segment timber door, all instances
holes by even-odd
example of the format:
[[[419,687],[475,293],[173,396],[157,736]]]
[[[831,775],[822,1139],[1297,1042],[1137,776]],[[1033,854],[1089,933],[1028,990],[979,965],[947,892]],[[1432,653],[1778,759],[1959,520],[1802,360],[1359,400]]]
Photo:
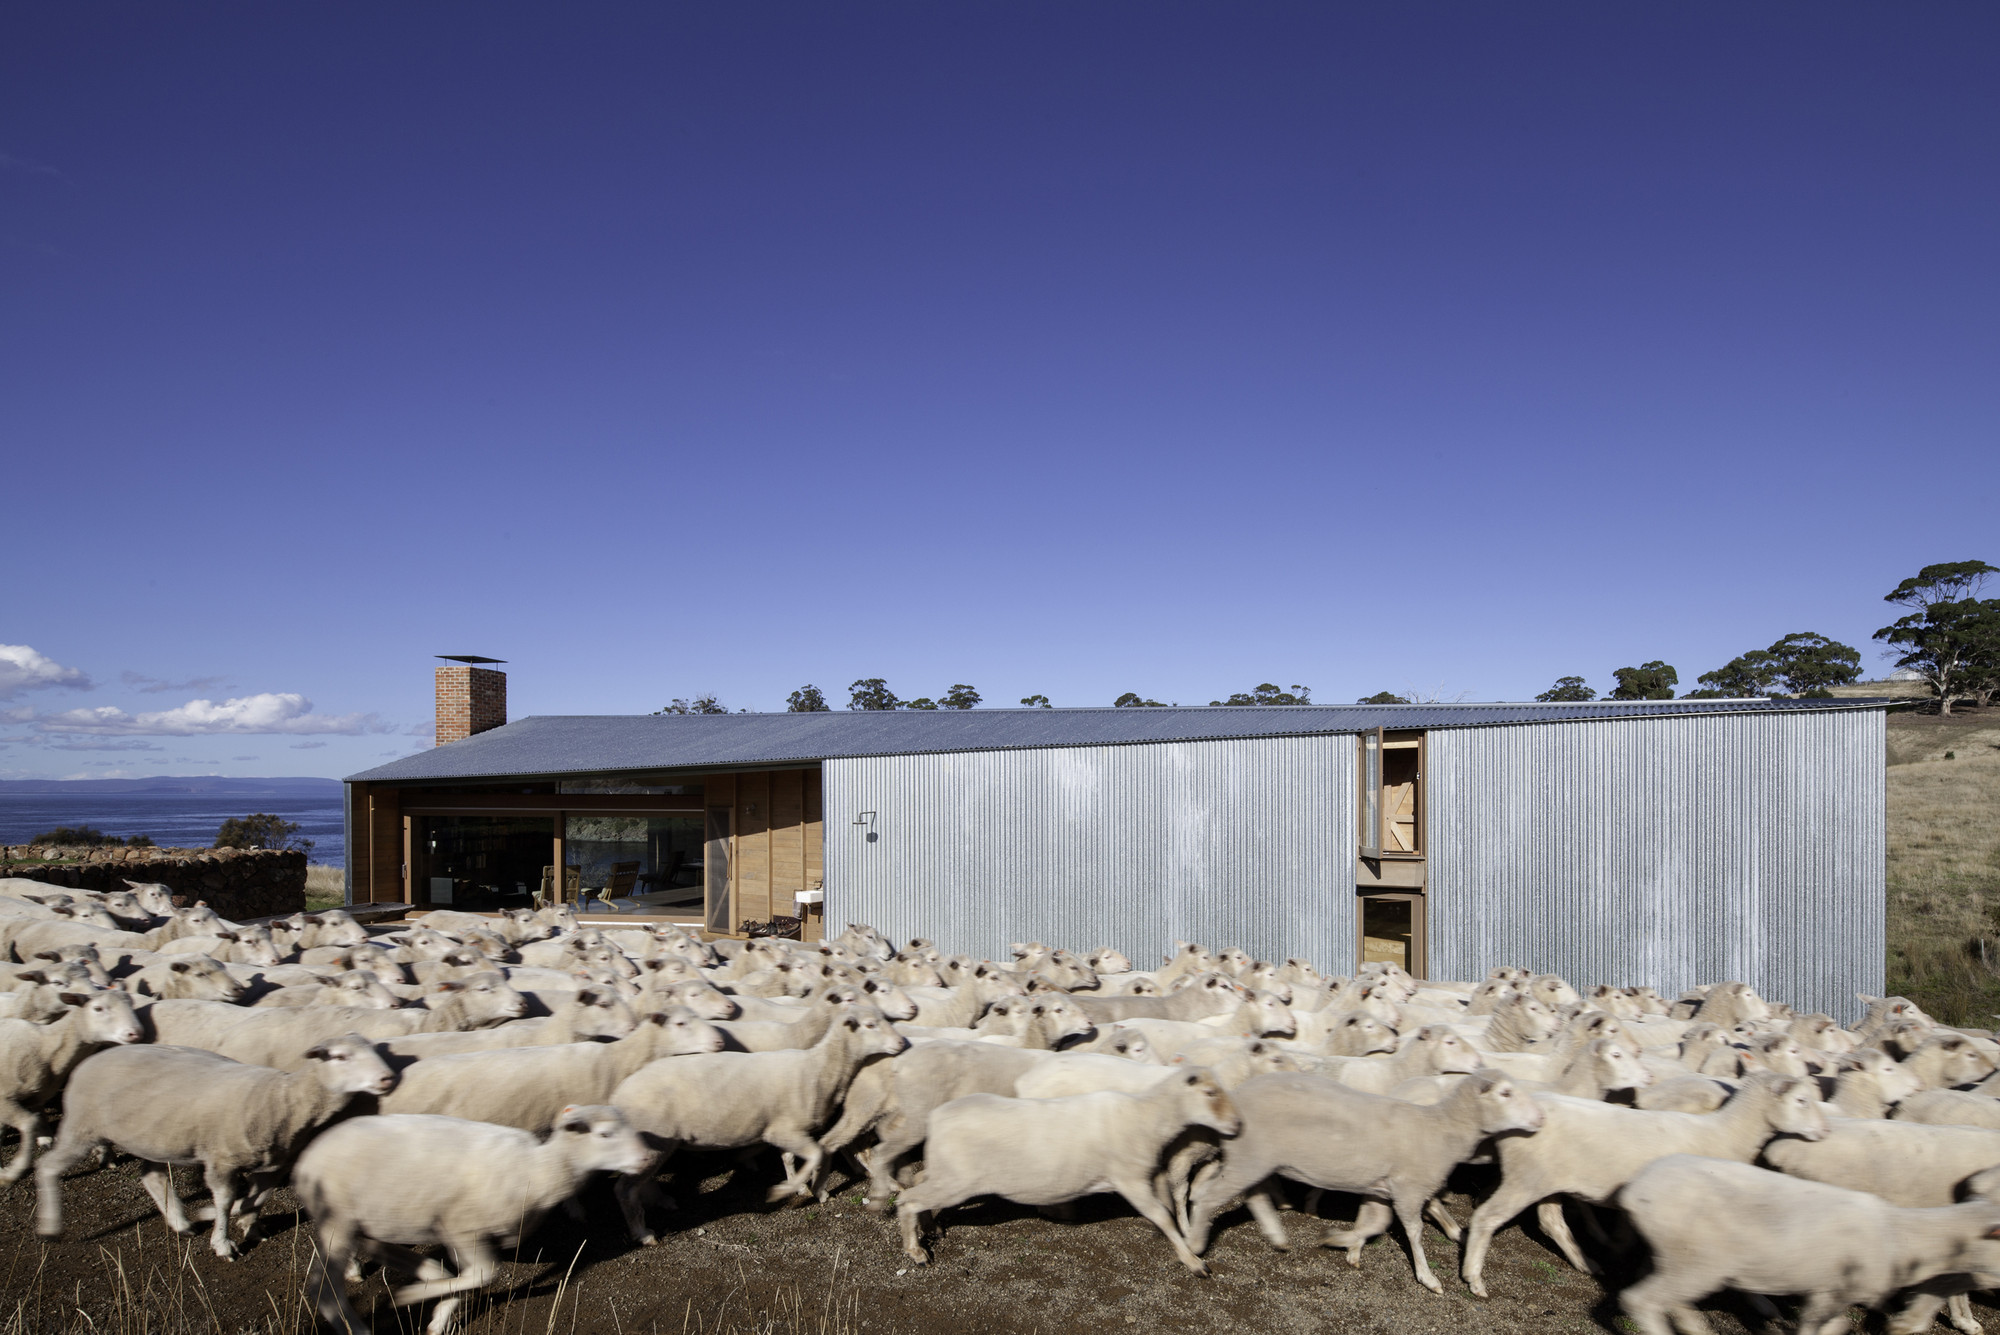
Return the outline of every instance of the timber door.
[[[1426,976],[1426,901],[1422,892],[1389,894],[1364,894],[1359,897],[1357,958],[1361,963],[1376,962],[1393,963],[1419,979]]]

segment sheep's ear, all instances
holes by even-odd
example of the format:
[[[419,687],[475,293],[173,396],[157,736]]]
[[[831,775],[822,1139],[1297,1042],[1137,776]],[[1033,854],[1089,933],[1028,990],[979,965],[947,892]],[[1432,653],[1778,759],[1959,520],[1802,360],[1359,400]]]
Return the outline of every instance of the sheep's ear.
[[[664,968],[665,964],[664,960],[658,956],[641,961],[641,967],[649,971],[657,972]]]
[[[655,1011],[649,1013],[644,1017],[646,1021],[657,1026],[664,1026],[669,1022],[670,1016],[666,1011]]]
[[[581,988],[576,994],[577,1003],[584,1006],[608,1006],[612,1000],[607,994],[595,986]]]
[[[50,981],[45,974],[40,971],[26,971],[17,975],[17,981],[24,981],[39,985],[46,984]]]
[[[464,990],[464,984],[455,980],[446,980],[435,985],[435,993],[451,993]]]
[[[191,962],[183,960],[178,960],[171,963],[169,966],[170,971],[183,974],[189,972],[193,967]]]
[[[843,1022],[847,1028],[854,1031],[858,1031],[860,1024],[859,1020],[849,1015]]]
[[[66,917],[76,917],[75,913],[70,907],[63,905],[57,905],[55,906],[49,906],[51,912],[59,916]]]
[[[319,1044],[308,1050],[304,1055],[307,1060],[325,1060],[331,1055],[327,1044]]]
[[[228,930],[224,930],[216,933],[216,937],[221,940],[236,941],[240,941],[240,937],[236,932]]]
[[[91,998],[89,994],[70,992],[58,993],[58,999],[67,1006],[78,1007],[88,1004]]]
[[[35,952],[32,958],[58,963],[62,962],[60,954],[52,949]]]

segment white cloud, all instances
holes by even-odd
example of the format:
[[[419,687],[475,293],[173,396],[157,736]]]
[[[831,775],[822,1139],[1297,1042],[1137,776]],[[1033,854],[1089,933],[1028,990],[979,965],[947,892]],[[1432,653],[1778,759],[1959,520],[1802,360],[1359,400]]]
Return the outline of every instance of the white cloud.
[[[315,715],[310,701],[298,693],[260,693],[220,702],[200,698],[169,710],[131,714],[114,706],[75,709],[37,717],[37,729],[44,734],[115,736],[143,735],[184,736],[223,734],[357,735],[391,730],[373,714]]]
[[[291,744],[290,749],[300,750],[317,749],[325,747],[327,743],[323,741],[314,740]]]
[[[29,646],[0,644],[0,699],[10,699],[26,691],[52,688],[91,689],[94,683],[79,669],[62,666]]]

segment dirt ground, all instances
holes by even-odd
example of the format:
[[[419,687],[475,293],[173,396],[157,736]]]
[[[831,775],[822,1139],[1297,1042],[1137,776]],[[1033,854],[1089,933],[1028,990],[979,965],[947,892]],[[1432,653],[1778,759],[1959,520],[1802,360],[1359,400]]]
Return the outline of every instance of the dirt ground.
[[[1295,1251],[1271,1252],[1241,1211],[1225,1219],[1206,1280],[1184,1271],[1155,1230],[1113,1197],[1092,1197],[1068,1223],[1003,1203],[984,1203],[947,1213],[931,1265],[913,1267],[898,1247],[893,1221],[857,1208],[853,1191],[822,1206],[779,1210],[761,1205],[763,1189],[776,1177],[716,1162],[700,1196],[687,1201],[655,1249],[626,1241],[607,1185],[595,1183],[585,1195],[587,1224],[552,1216],[469,1313],[469,1332],[687,1332],[774,1335],[939,1335],[958,1331],[1036,1332],[1123,1328],[1196,1332],[1556,1332],[1630,1329],[1618,1315],[1614,1289],[1640,1272],[1629,1269],[1602,1282],[1570,1270],[1539,1236],[1516,1225],[1499,1235],[1488,1266],[1492,1300],[1473,1299],[1456,1276],[1458,1248],[1429,1226],[1425,1245],[1445,1292],[1437,1297],[1416,1286],[1401,1238],[1371,1243],[1356,1270],[1340,1254],[1312,1246],[1324,1225],[1288,1213]],[[304,1332],[312,1329],[299,1300],[311,1238],[283,1195],[272,1233],[241,1261],[222,1262],[199,1239],[175,1239],[157,1219],[129,1163],[73,1177],[67,1187],[68,1229],[62,1241],[45,1246],[32,1232],[30,1190],[17,1184],[0,1205],[0,1333],[46,1332]],[[395,1312],[378,1275],[351,1291],[380,1331],[420,1331],[428,1309]],[[1726,1335],[1767,1329],[1732,1295],[1709,1304],[1717,1329]],[[1449,1200],[1461,1222],[1489,1187],[1478,1169],[1464,1169]],[[1323,1208],[1329,1218],[1351,1219],[1355,1200],[1332,1196]]]

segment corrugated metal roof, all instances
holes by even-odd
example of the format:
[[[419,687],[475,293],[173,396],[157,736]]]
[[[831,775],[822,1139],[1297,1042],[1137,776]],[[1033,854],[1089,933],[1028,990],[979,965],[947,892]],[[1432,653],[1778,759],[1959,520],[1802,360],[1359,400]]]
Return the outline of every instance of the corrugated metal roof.
[[[709,715],[545,716],[528,718],[351,776],[349,782],[425,781],[813,762],[836,758],[1352,733],[1374,728],[1441,729],[1641,717],[1870,709],[1907,703],[1894,700],[1833,699],[1487,704],[939,710]]]

